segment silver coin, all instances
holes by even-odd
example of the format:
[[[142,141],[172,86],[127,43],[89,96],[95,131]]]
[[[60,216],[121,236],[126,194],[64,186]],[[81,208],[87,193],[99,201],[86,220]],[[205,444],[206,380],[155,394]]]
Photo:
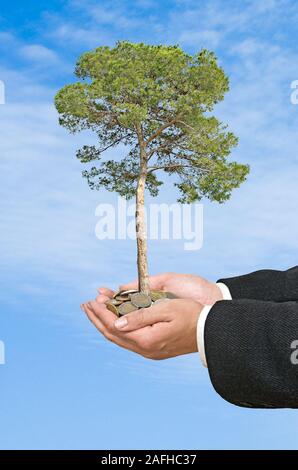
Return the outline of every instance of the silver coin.
[[[123,302],[118,308],[119,315],[125,315],[134,311],[138,310],[138,308],[130,302]]]
[[[166,292],[159,290],[153,290],[151,291],[150,292],[150,296],[152,301],[156,301],[163,298],[166,298]]]
[[[137,307],[141,308],[145,308],[150,306],[151,304],[151,300],[150,296],[141,292],[139,293],[135,293],[130,295],[130,297],[131,303]]]

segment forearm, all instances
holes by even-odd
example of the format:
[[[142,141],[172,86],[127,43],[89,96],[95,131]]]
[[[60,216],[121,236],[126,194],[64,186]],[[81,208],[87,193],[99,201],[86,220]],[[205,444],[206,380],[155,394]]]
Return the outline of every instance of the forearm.
[[[296,302],[279,303],[250,300],[233,300],[217,302],[210,311],[207,317],[204,330],[204,339],[207,364],[211,380],[216,391],[225,399],[232,403],[240,406],[264,408],[287,407],[298,408],[298,366],[291,362],[292,351],[291,346],[298,337],[298,306]]]
[[[268,301],[281,302],[295,301],[298,300],[298,266],[297,266],[286,271],[268,270],[262,270],[254,272],[250,274],[232,278],[222,279],[218,281],[226,285],[229,289],[233,299],[251,299]]]

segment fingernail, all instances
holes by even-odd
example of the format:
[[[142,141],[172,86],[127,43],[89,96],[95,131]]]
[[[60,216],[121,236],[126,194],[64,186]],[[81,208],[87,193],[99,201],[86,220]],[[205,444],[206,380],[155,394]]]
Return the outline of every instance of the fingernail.
[[[128,325],[128,320],[124,317],[122,317],[115,321],[115,327],[119,329],[121,329]]]

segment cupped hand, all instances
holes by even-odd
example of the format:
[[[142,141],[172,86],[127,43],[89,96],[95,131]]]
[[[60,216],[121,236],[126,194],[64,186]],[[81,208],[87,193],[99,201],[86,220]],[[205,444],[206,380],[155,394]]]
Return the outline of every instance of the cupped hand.
[[[113,295],[111,290],[102,288],[99,295],[96,300],[82,305],[83,309],[92,323],[107,339],[124,348],[130,350],[148,358],[159,360],[190,353],[197,351],[196,331],[198,318],[203,307],[201,304],[191,299],[184,299],[166,300],[150,307],[145,309],[141,309],[119,318],[107,309],[104,302]]]
[[[160,274],[149,277],[150,289],[169,291],[181,298],[185,298],[192,299],[204,305],[212,305],[216,302],[223,299],[222,293],[217,284],[209,281],[197,275],[185,274],[181,274],[170,272]],[[137,289],[138,287],[138,281],[134,281],[120,286],[120,290]]]

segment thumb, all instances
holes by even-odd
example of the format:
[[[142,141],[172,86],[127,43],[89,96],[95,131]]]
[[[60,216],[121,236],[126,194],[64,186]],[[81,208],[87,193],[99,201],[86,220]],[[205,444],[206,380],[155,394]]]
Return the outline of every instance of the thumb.
[[[160,308],[149,307],[151,308],[143,308],[136,311],[128,314],[116,320],[114,324],[117,330],[126,331],[124,332],[132,331],[149,326],[159,322],[163,322],[169,320],[169,312],[168,312]]]

